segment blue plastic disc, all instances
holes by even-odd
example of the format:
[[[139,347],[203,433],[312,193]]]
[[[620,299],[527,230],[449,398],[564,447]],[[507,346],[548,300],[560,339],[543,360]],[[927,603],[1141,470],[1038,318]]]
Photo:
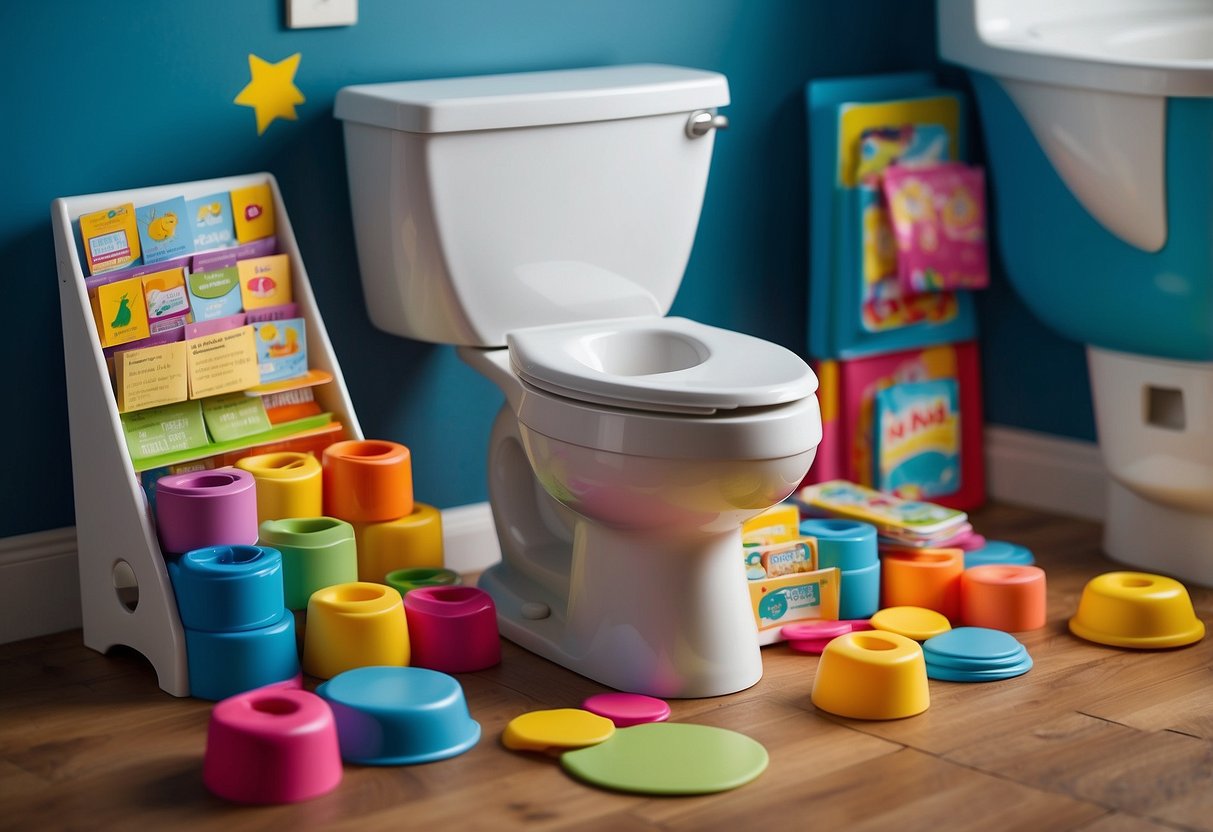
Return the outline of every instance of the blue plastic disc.
[[[983,548],[965,552],[964,563],[966,569],[974,566],[995,564],[1032,565],[1036,562],[1032,552],[1023,546],[1002,541],[992,541],[988,540]]]
[[[928,660],[935,656],[971,661],[979,661],[1007,659],[1023,651],[1024,647],[1015,637],[1005,632],[988,628],[972,627],[959,627],[930,638],[923,643],[923,651]]]
[[[924,653],[924,658],[929,662],[939,667],[968,672],[975,671],[1008,669],[1020,663],[1030,655],[1024,647],[1017,653],[1009,657],[997,659],[962,659],[954,657]]]
[[[1033,662],[1030,656],[1025,656],[1022,662],[1005,668],[986,670],[963,670],[941,666],[934,664],[928,659],[926,663],[927,678],[943,681],[962,682],[982,682],[997,681],[1012,678],[1026,673],[1032,668]]]

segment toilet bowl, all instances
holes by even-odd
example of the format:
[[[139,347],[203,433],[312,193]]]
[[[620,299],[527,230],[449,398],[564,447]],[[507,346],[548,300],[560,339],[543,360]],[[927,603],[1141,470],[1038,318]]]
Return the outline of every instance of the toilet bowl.
[[[702,697],[745,689],[762,677],[752,609],[742,569],[740,523],[789,496],[807,472],[822,434],[814,378],[794,354],[766,341],[680,319],[633,319],[512,333],[508,350],[459,349],[461,357],[497,384],[508,397],[490,439],[490,496],[504,559],[478,580],[497,602],[503,635],[541,655],[619,690],[665,697]],[[653,349],[663,338],[679,341],[693,335],[697,354]]]
[[[532,651],[613,688],[661,697],[707,697],[745,689],[762,676],[758,637],[746,586],[740,524],[791,494],[809,468],[821,435],[815,377],[804,361],[788,350],[753,337],[666,315],[684,274],[701,209],[715,132],[728,122],[716,109],[728,103],[727,81],[717,73],[660,65],[640,65],[355,86],[339,91],[334,114],[343,121],[359,263],[369,314],[377,327],[401,336],[457,346],[462,359],[496,384],[506,397],[489,436],[489,495],[503,559],[478,579],[494,600],[502,634]]]
[[[1105,552],[1118,561],[1213,586],[1213,386],[1213,53],[1213,4],[1169,0],[939,0],[938,17],[941,56],[970,70],[985,137],[1000,248],[1008,277],[1031,311],[1060,334],[1086,345],[1099,442],[1110,477],[1104,537]]]

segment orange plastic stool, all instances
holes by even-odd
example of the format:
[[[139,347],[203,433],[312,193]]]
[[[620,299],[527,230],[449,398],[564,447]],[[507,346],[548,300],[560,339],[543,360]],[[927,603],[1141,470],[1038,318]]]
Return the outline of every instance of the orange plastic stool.
[[[964,567],[964,552],[959,549],[913,549],[888,547],[881,550],[881,608],[908,606],[930,609],[940,613],[952,621],[958,621],[960,613],[960,580]]]
[[[332,444],[323,450],[323,478],[322,483],[324,514],[351,522],[375,522],[393,520],[409,515],[414,507],[410,452],[407,447],[393,442],[377,440],[349,440]]]
[[[1034,565],[977,565],[962,574],[962,620],[966,625],[1012,632],[1019,632],[1041,628],[1046,624],[1046,579],[1044,571]]]

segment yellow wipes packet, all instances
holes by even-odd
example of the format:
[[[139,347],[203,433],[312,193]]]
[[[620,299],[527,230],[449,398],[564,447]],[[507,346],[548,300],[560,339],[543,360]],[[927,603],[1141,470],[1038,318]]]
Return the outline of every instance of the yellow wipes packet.
[[[239,243],[245,243],[272,236],[275,232],[275,223],[272,193],[268,184],[261,184],[243,188],[235,189],[230,192],[236,237]]]
[[[130,203],[83,215],[79,219],[80,231],[90,275],[122,268],[138,261],[141,253],[134,205]]]

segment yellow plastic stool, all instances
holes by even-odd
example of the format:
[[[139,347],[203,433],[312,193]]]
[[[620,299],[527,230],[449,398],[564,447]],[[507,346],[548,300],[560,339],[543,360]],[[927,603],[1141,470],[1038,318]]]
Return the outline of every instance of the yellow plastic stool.
[[[1084,588],[1076,614],[1069,620],[1069,628],[1075,635],[1093,642],[1121,648],[1151,649],[1181,647],[1200,641],[1205,636],[1205,625],[1196,615],[1186,587],[1173,578],[1142,572],[1111,572],[1092,578]]]
[[[597,744],[609,739],[615,733],[615,725],[611,720],[581,709],[566,708],[528,712],[515,718],[508,723],[502,735],[502,742],[505,747],[515,750],[542,751],[551,748],[579,748]]]
[[[258,522],[291,518],[319,517],[322,513],[321,463],[313,456],[305,453],[282,452],[257,455],[243,458],[236,462],[236,467],[252,473],[255,483]]]
[[[440,511],[433,506],[415,502],[412,512],[398,519],[379,522],[353,523],[357,545],[359,580],[383,583],[388,573],[405,568],[442,568],[444,564],[443,535]]]
[[[353,668],[368,666],[405,666],[409,664],[410,651],[405,610],[400,593],[393,588],[376,583],[352,582],[316,590],[308,602],[303,654],[303,670],[309,675],[326,679]]]
[[[844,717],[872,720],[900,719],[921,713],[929,707],[929,694],[925,660],[921,646],[913,640],[895,633],[873,630],[848,633],[834,639],[825,648],[819,662],[811,696],[812,703],[821,710]]]

